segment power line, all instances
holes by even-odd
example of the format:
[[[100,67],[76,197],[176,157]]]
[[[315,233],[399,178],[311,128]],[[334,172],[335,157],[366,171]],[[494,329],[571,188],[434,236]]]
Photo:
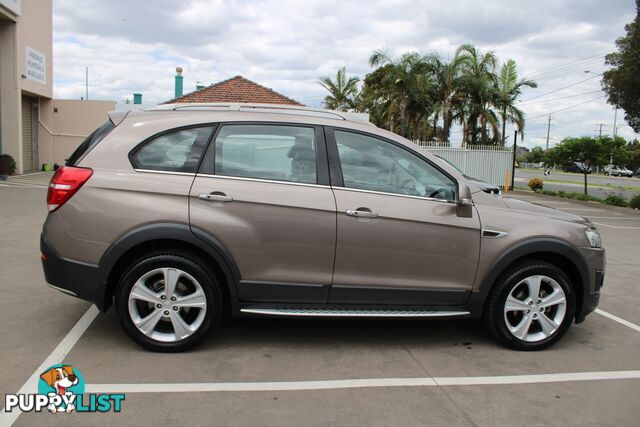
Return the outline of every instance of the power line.
[[[572,84],[552,91],[523,100],[523,102],[525,102],[530,100],[539,98],[550,94],[555,93],[560,91],[577,85],[600,76],[599,75],[595,75],[586,79]]]
[[[599,59],[596,61],[592,61],[577,65],[577,66],[567,69],[555,72],[551,74],[546,74],[542,76],[538,77],[531,78],[536,81],[539,81],[558,77],[564,75],[577,72],[578,71],[582,71],[586,68],[591,68],[602,63]]]
[[[532,119],[540,117],[546,116],[560,112],[580,106],[600,99],[605,97],[607,95],[602,95],[593,99],[577,104],[561,109],[542,114],[526,118],[528,119]]]
[[[597,90],[581,93],[579,94],[569,95],[562,97],[553,98],[545,100],[530,102],[524,102],[517,104],[521,106],[541,103],[545,103],[547,102],[560,100],[570,98],[581,96],[589,94],[598,93],[602,91],[599,89]]]
[[[546,74],[552,71],[574,65],[574,64],[594,58],[602,56],[610,52],[608,50],[603,52],[586,57],[568,62],[566,63],[537,70],[529,74],[530,75]]]

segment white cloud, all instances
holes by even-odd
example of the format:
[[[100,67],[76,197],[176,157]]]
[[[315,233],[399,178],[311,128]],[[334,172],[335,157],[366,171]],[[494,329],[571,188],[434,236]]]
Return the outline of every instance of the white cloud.
[[[446,58],[452,56],[458,44],[470,42],[484,50],[493,49],[501,59],[512,58],[517,61],[520,73],[538,77],[539,89],[525,91],[523,100],[585,79],[584,68],[600,74],[604,69],[602,55],[577,63],[581,59],[614,49],[614,39],[623,34],[623,25],[633,19],[635,8],[634,0],[610,1],[604,7],[600,1],[586,0],[578,4],[565,0],[542,0],[535,2],[514,2],[510,0],[386,1],[363,2],[328,0],[298,2],[291,0],[225,0],[197,1],[159,0],[151,2],[82,0],[54,0],[54,93],[59,98],[78,98],[84,95],[84,71],[89,66],[90,98],[122,101],[134,92],[143,93],[145,103],[161,102],[173,97],[173,78],[176,66],[184,67],[185,91],[193,90],[197,81],[208,84],[239,74],[307,104],[318,106],[326,93],[316,82],[320,76],[333,75],[338,68],[346,64],[348,71],[362,77],[370,70],[367,61],[372,51],[385,47],[399,53],[411,50],[436,51]],[[553,115],[551,141],[555,144],[562,136],[592,134],[598,122],[607,124],[605,131],[610,132],[613,125],[613,110],[601,99]],[[523,105],[531,119],[527,122],[525,145],[544,144],[546,137],[546,117],[536,117],[597,97],[599,93]],[[557,98],[598,90],[601,86],[597,78],[539,99]],[[633,131],[625,125],[618,130],[620,135],[633,138]],[[625,124],[620,111],[617,124]]]

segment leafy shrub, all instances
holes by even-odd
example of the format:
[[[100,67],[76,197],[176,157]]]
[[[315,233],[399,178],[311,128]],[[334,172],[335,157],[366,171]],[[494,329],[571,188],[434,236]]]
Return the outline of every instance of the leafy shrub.
[[[566,198],[566,194],[567,194],[565,191],[561,190],[558,191],[558,196],[562,198]]]
[[[535,192],[536,192],[543,189],[543,182],[541,179],[537,178],[531,178],[528,182],[528,186]]]
[[[544,189],[540,191],[541,194],[551,196],[558,196],[559,194],[560,193],[552,190],[544,190]]]
[[[609,194],[603,201],[604,204],[614,206],[625,207],[629,206],[627,200],[623,197],[619,195],[613,194]]]
[[[16,165],[15,161],[10,155],[6,154],[2,154],[1,153],[0,158],[8,158],[9,162],[8,169],[8,173],[9,175],[13,175],[14,174],[16,169]]]
[[[638,193],[630,199],[629,204],[630,207],[636,209],[640,209],[640,193]]]

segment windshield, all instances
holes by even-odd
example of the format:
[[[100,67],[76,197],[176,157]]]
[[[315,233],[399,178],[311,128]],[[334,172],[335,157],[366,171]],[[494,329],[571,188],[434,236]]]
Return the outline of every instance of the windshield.
[[[466,174],[459,168],[455,165],[446,159],[436,154],[434,154],[434,156],[448,165],[452,167],[456,170],[464,177],[468,179],[473,180],[480,181],[477,178],[470,176]]]

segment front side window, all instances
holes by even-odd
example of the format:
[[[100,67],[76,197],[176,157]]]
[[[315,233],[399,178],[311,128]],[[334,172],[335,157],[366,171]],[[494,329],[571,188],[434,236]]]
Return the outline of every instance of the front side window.
[[[316,175],[316,147],[313,128],[292,126],[274,125],[227,125],[222,127],[215,141],[215,174],[229,176],[316,184],[317,180]]]
[[[335,130],[335,137],[339,154],[345,188],[350,188],[406,195],[434,198],[450,201],[455,201],[456,185],[454,181],[430,164],[409,151],[383,140],[373,137],[355,133]]]
[[[188,129],[178,130],[162,135],[148,142],[134,153],[132,157],[132,163],[136,169],[158,170],[162,171],[195,173],[212,132],[213,128],[209,126]]]

